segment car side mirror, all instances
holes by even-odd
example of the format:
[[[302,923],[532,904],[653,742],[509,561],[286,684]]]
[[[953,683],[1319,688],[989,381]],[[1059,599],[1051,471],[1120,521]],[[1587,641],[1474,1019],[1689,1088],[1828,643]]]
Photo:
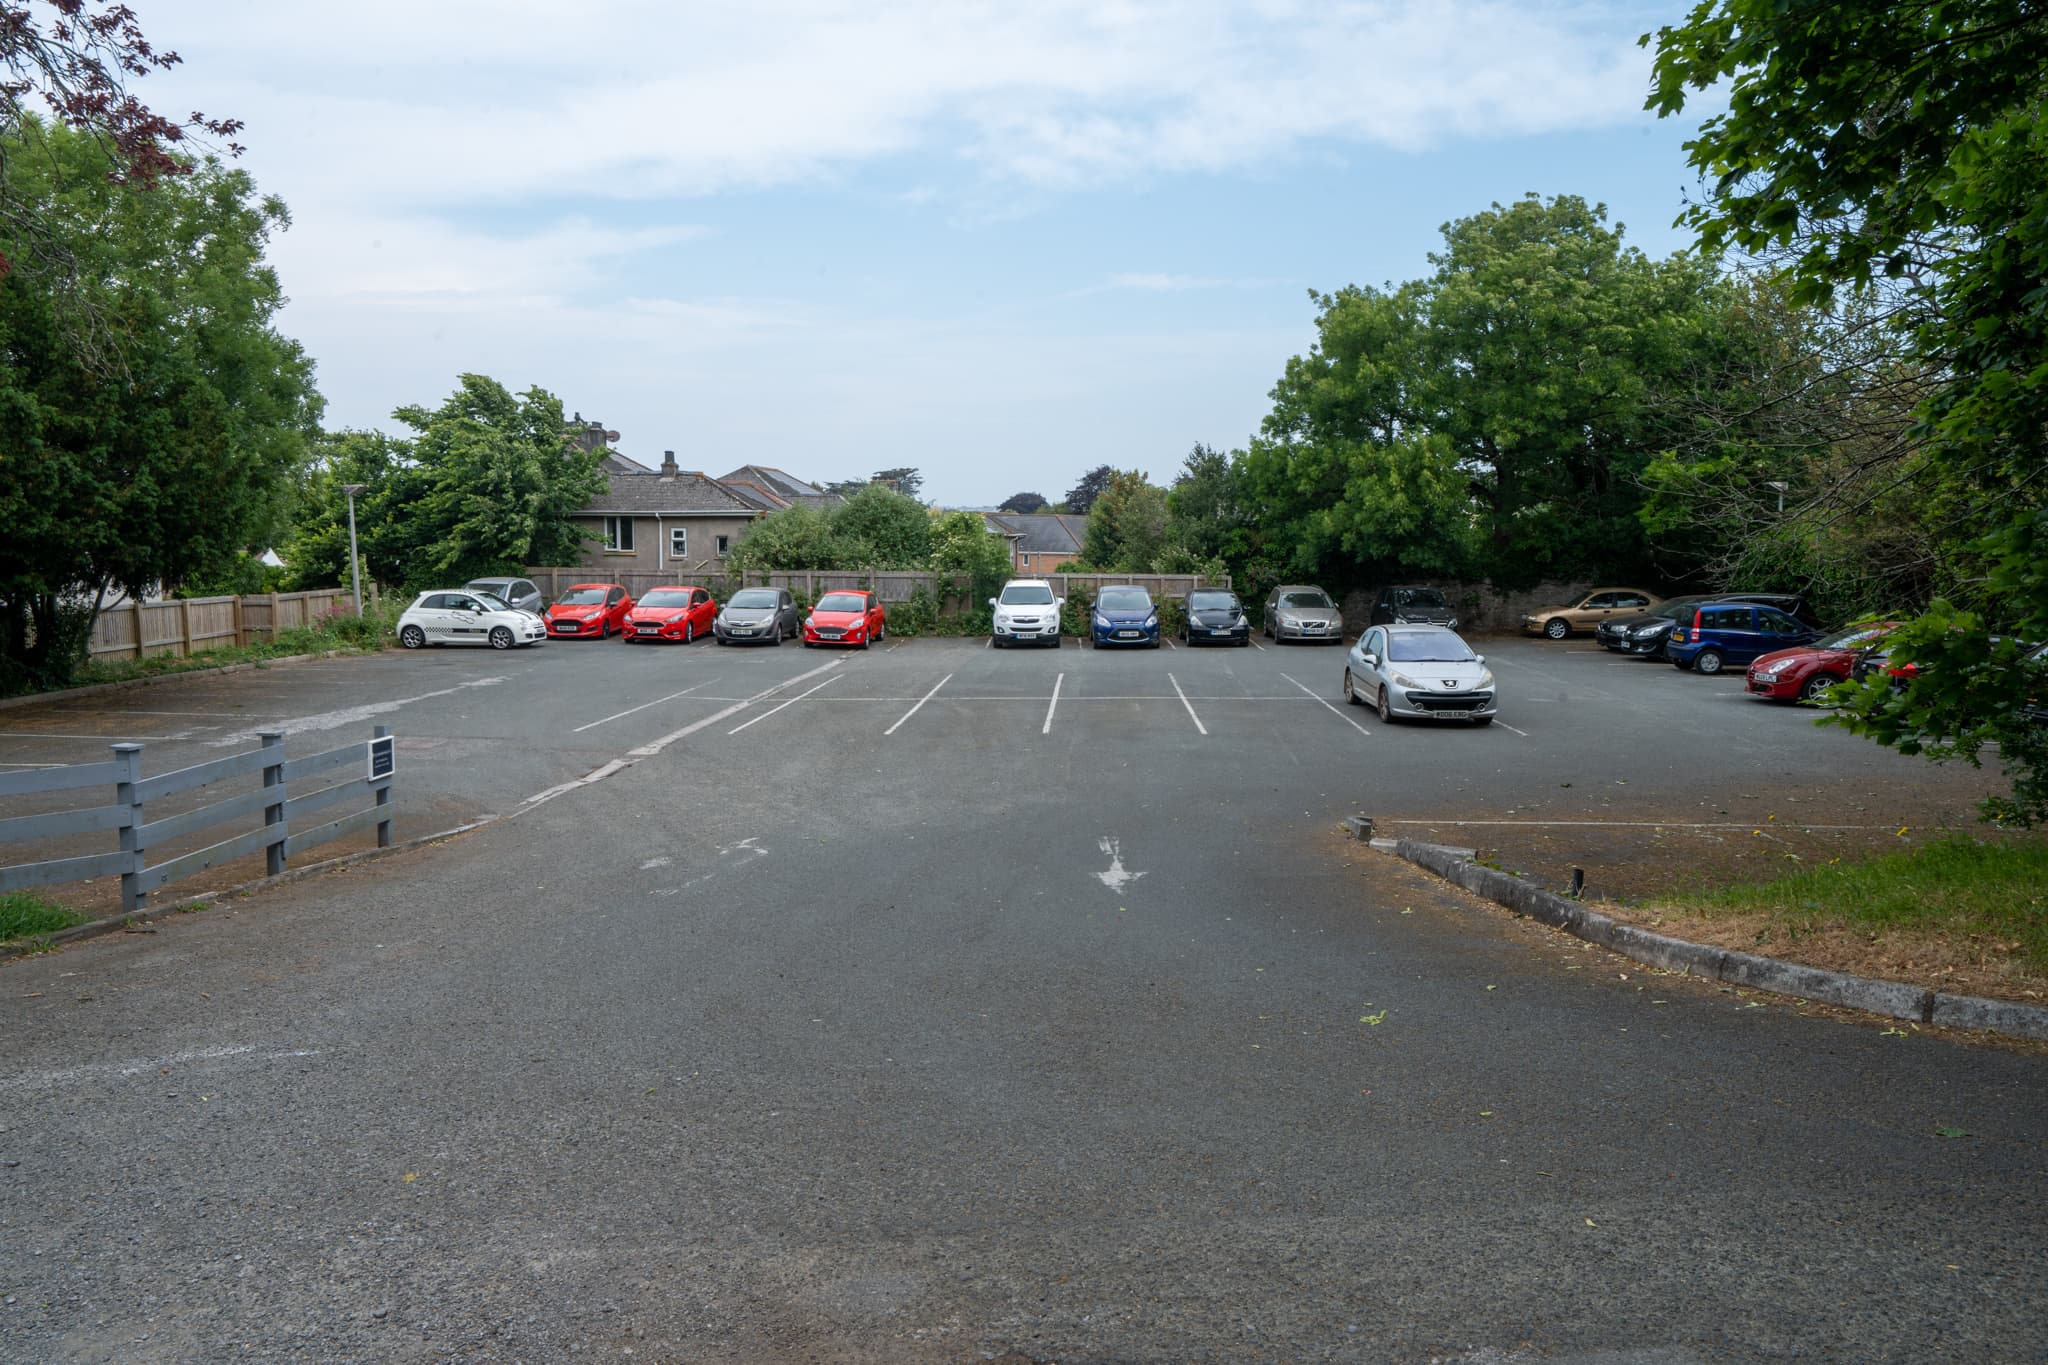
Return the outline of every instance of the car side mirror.
[[[986,600],[989,606],[994,607],[998,605],[998,599],[992,597]]]
[[[1485,663],[1485,657],[1482,653],[1475,655],[1475,663],[1482,665]]]
[[[1055,605],[1059,607],[1064,607],[1066,600],[1063,596],[1055,598]]]
[[[1376,668],[1380,666],[1380,660],[1378,656],[1371,652],[1365,652],[1360,655],[1362,662]]]

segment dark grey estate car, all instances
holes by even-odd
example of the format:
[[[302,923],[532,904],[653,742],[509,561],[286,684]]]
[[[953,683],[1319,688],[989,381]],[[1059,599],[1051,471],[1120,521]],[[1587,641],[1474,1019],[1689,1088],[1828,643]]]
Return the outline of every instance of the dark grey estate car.
[[[1263,605],[1263,633],[1278,643],[1290,639],[1343,643],[1343,624],[1341,614],[1324,590],[1311,585],[1284,585],[1274,588]]]
[[[1400,624],[1435,625],[1455,630],[1459,622],[1455,609],[1440,588],[1420,585],[1390,585],[1379,590],[1368,624]]]
[[[536,585],[529,580],[515,577],[493,577],[473,580],[463,585],[467,590],[488,593],[496,597],[514,609],[541,614],[547,604]]]
[[[749,642],[765,642],[779,646],[782,640],[798,638],[802,630],[801,615],[789,590],[759,587],[741,589],[729,599],[714,620],[714,638],[719,645]]]

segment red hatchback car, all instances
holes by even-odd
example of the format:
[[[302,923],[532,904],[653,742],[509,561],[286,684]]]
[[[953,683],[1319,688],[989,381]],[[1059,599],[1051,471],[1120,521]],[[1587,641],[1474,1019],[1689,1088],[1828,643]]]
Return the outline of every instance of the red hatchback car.
[[[865,649],[872,643],[886,638],[886,617],[882,605],[873,593],[859,590],[834,590],[822,596],[803,623],[803,643],[805,647],[823,644],[845,644]]]
[[[1849,678],[1858,653],[1897,629],[1898,623],[1888,621],[1851,626],[1809,644],[1763,655],[1749,665],[1746,677],[1747,690],[1754,696],[1781,701],[1814,701],[1830,687]]]
[[[661,640],[687,642],[710,633],[718,608],[708,591],[702,587],[685,586],[652,588],[625,614],[623,640],[627,642]]]
[[[622,585],[602,583],[585,583],[571,586],[545,613],[549,638],[604,638],[624,628],[625,618],[635,604]]]

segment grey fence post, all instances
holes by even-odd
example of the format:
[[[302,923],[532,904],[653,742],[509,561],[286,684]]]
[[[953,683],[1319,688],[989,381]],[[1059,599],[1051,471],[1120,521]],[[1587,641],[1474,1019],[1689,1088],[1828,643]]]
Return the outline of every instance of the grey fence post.
[[[284,734],[280,731],[259,731],[259,737],[264,750],[273,751],[263,770],[262,785],[266,792],[274,792],[275,800],[264,807],[264,825],[271,833],[271,841],[266,846],[266,873],[274,877],[286,870],[286,841],[287,836],[283,763]]]
[[[120,766],[115,804],[127,809],[127,822],[119,830],[120,850],[130,855],[130,866],[122,875],[122,907],[124,912],[131,913],[145,908],[146,896],[140,885],[146,850],[139,846],[138,839],[144,816],[143,804],[138,794],[138,785],[141,781],[140,758],[144,745],[125,741],[112,745],[115,763]]]
[[[377,823],[377,847],[390,848],[392,827],[388,812],[392,786],[396,782],[394,777],[375,793],[375,804],[385,815]],[[383,739],[390,735],[389,727],[380,724],[374,727],[373,735],[375,739]]]

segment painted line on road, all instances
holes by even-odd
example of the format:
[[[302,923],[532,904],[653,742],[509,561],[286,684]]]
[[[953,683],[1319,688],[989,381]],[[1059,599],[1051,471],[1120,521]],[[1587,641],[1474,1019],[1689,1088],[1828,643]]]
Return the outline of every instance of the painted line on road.
[[[579,733],[669,701],[688,695],[709,684],[709,679],[691,687],[670,695],[586,724],[575,728],[571,733]]]
[[[1169,680],[1191,719],[1201,734],[1207,736],[1208,732],[1174,675],[1169,672]]]
[[[276,731],[288,736],[307,731],[333,729],[394,711],[412,703],[455,694],[467,689],[496,686],[510,680],[508,675],[494,675],[465,682],[455,686],[406,697],[327,712],[282,719],[256,729],[240,731],[208,741],[210,747],[229,747],[256,742],[263,731]]]
[[[846,660],[836,659],[763,690],[754,695],[637,748],[630,750],[621,758],[612,760],[582,777],[544,790],[529,796],[505,818],[515,817],[570,791],[599,782],[645,758],[657,755],[668,746],[734,715],[759,701],[806,680],[840,667]]]
[[[936,684],[902,716],[884,731],[885,738],[892,734],[919,711],[954,675],[949,673]]]
[[[1049,734],[1063,683],[1064,673],[1056,675],[1055,686],[1049,701],[1041,733]]]
[[[729,731],[728,735],[734,735],[753,725],[770,718],[833,682],[838,681],[838,676],[827,678],[794,697]]]
[[[1371,731],[1324,698],[1290,675],[1283,672],[1281,676],[1308,695],[1310,699],[1316,701],[1362,734],[1370,736]]]
[[[1259,650],[1261,652],[1265,652],[1265,647],[1256,640],[1251,640],[1250,642],[1254,648]]]
[[[1496,724],[1501,728],[1526,738],[1528,733],[1508,724],[1496,720]]]
[[[1720,829],[1758,829],[1765,826],[1756,821],[1722,822],[1556,820],[1484,820],[1410,819],[1388,818],[1379,823],[1431,826],[1514,827],[1631,828]],[[1767,821],[1768,827],[1780,829],[1819,830],[1874,830],[1895,828],[1890,824],[1830,824],[1778,821]]]
[[[85,1065],[0,1078],[0,1091],[42,1086],[56,1086],[78,1081],[111,1078],[128,1078],[145,1075],[157,1078],[171,1068],[246,1057],[259,1061],[286,1060],[320,1055],[317,1049],[278,1050],[252,1057],[259,1050],[253,1045],[231,1045],[194,1049],[153,1058]]]
[[[20,731],[0,731],[0,739],[43,739],[102,742],[106,743],[147,741],[170,742],[190,738],[192,732],[188,730],[164,735],[140,735],[123,732],[100,734],[78,734],[24,730]]]

